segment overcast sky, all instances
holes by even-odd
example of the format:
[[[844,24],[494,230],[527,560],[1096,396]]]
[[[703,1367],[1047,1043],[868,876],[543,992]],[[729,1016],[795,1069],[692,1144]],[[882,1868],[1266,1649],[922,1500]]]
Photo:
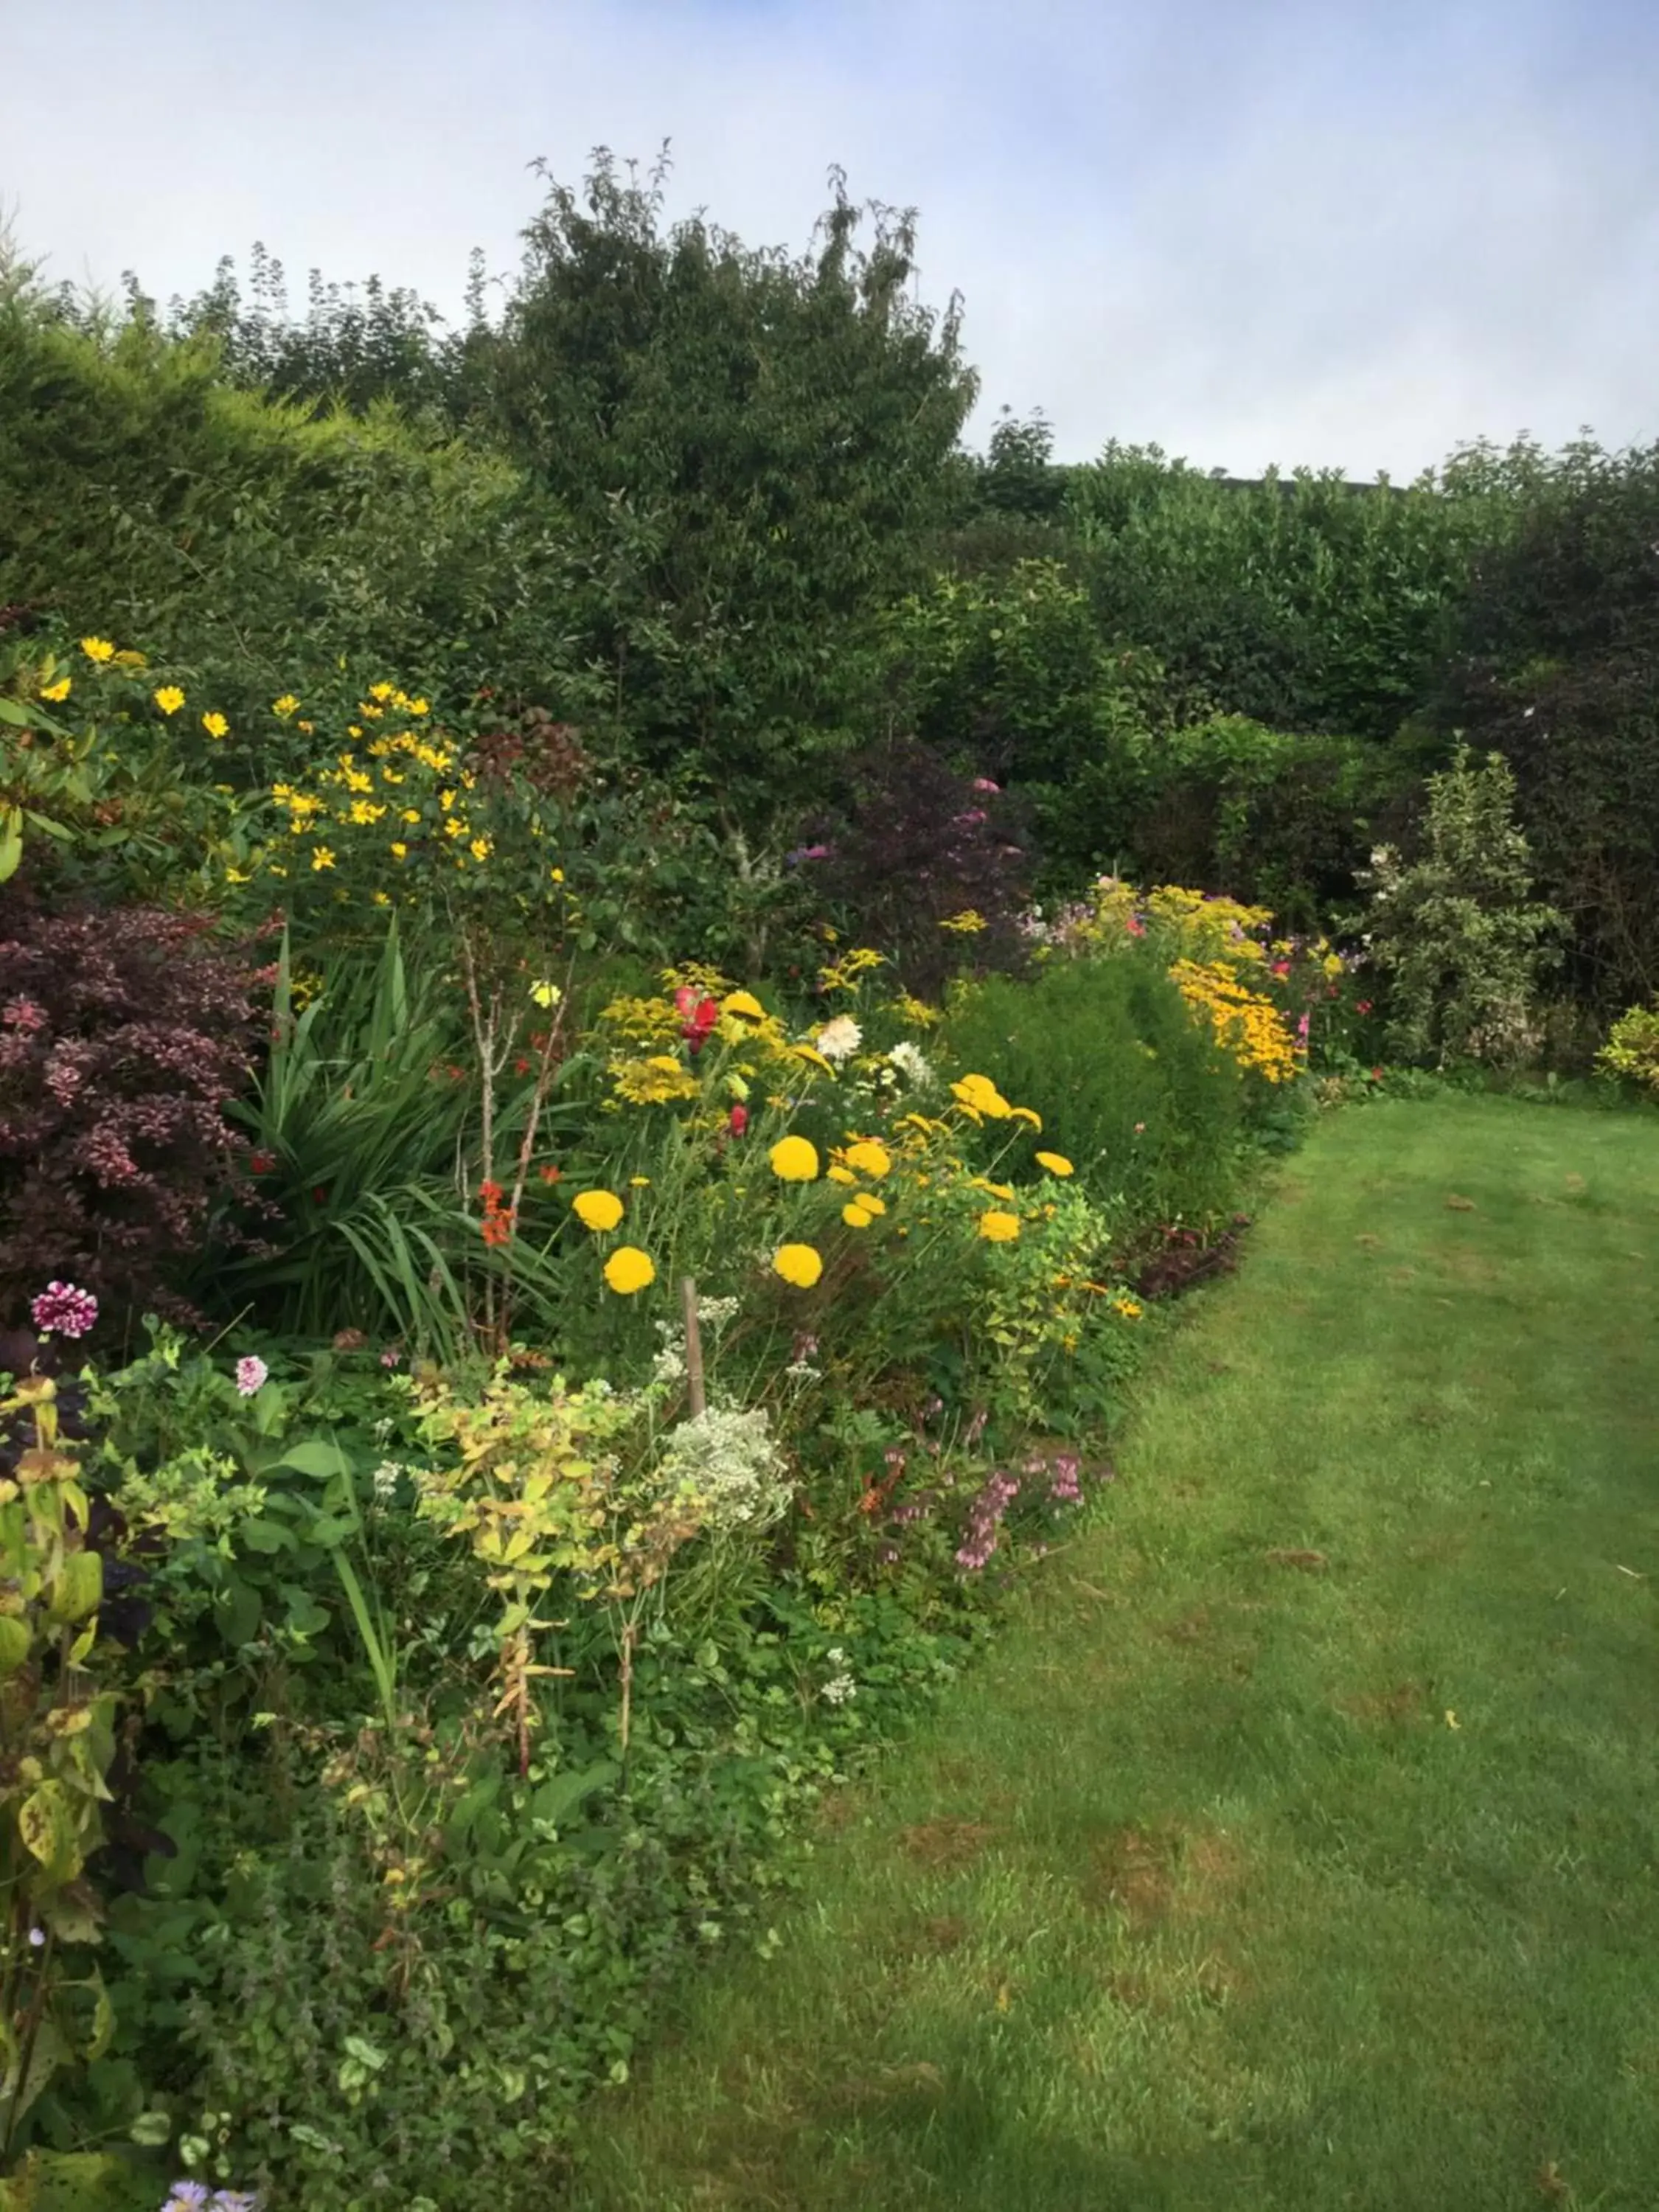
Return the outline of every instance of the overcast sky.
[[[1659,0],[9,0],[3,10],[0,200],[21,246],[54,277],[114,285],[127,266],[159,297],[204,286],[220,256],[261,240],[285,263],[296,301],[311,265],[340,280],[375,272],[458,313],[471,246],[498,272],[517,269],[520,231],[539,201],[532,158],[577,185],[596,143],[648,161],[671,138],[670,218],[698,208],[750,243],[804,249],[839,161],[851,197],[917,208],[922,298],[965,295],[964,349],[983,379],[969,442],[980,442],[1000,405],[1048,413],[1061,460],[1091,458],[1113,436],[1243,476],[1299,463],[1407,479],[1470,438],[1529,430],[1553,448],[1587,424],[1612,447],[1659,435]]]

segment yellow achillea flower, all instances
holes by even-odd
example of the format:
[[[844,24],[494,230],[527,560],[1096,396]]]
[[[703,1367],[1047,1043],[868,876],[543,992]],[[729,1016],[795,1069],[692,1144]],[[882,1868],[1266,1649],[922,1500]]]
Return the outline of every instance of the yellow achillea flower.
[[[1040,1115],[1033,1109],[1022,1106],[1010,1106],[1009,1117],[1024,1120],[1030,1125],[1035,1133],[1041,1134],[1042,1128],[1042,1122]]]
[[[611,1255],[605,1264],[604,1277],[610,1288],[619,1295],[630,1296],[647,1287],[655,1279],[656,1271],[653,1263],[646,1253],[635,1247],[622,1246]]]
[[[1074,1172],[1073,1164],[1063,1156],[1052,1152],[1040,1151],[1035,1156],[1037,1164],[1054,1176],[1063,1178],[1071,1176]]]
[[[107,663],[114,657],[116,648],[112,641],[97,636],[87,636],[80,641],[81,649],[88,659],[97,664]]]
[[[816,1147],[807,1139],[796,1134],[781,1139],[771,1149],[769,1157],[773,1173],[781,1180],[805,1182],[815,1179],[819,1173],[819,1158]]]
[[[72,679],[66,675],[52,683],[40,688],[40,697],[51,703],[60,703],[69,696],[72,687]]]
[[[884,1214],[887,1209],[885,1201],[875,1194],[860,1192],[854,1202],[869,1214],[878,1216]]]
[[[983,1075],[969,1073],[951,1085],[953,1097],[971,1113],[992,1119],[1008,1118],[1012,1110],[993,1081]]]
[[[1020,1222],[1018,1215],[1004,1211],[992,1210],[980,1215],[977,1226],[979,1235],[986,1240],[994,1243],[1013,1242],[1020,1234]]]
[[[216,739],[222,739],[228,735],[229,725],[223,714],[216,711],[210,711],[201,716],[202,726],[210,737]]]
[[[823,1269],[822,1257],[814,1247],[802,1243],[791,1243],[780,1247],[774,1255],[772,1265],[775,1272],[785,1281],[796,1287],[811,1288],[819,1280]]]
[[[180,709],[185,702],[185,695],[182,690],[173,685],[159,687],[153,695],[154,702],[164,714],[171,716]]]
[[[975,909],[968,908],[940,921],[939,927],[948,932],[963,934],[976,933],[986,930],[988,925],[983,916]]]
[[[830,1166],[826,1172],[828,1178],[840,1184],[849,1186],[856,1184],[857,1177],[850,1169],[836,1164]]]
[[[998,1183],[979,1176],[969,1178],[969,1188],[977,1189],[1005,1201],[1012,1201],[1014,1195],[1012,1188],[1006,1185]]]
[[[572,1200],[573,1209],[584,1226],[598,1234],[616,1229],[623,1218],[624,1210],[623,1200],[617,1194],[607,1190],[599,1189],[579,1193]]]
[[[740,1016],[757,1020],[767,1019],[764,1008],[752,994],[745,990],[738,990],[728,994],[720,1003],[721,1014]]]
[[[850,1202],[842,1208],[842,1218],[848,1226],[858,1230],[866,1229],[876,1217],[862,1205],[855,1202]]]
[[[861,1174],[878,1179],[891,1172],[891,1157],[882,1145],[872,1139],[861,1139],[852,1144],[846,1152],[845,1158],[848,1165]]]
[[[617,1099],[626,1103],[647,1105],[669,1103],[680,1099],[695,1097],[698,1091],[697,1079],[671,1054],[657,1054],[643,1059],[612,1061],[610,1068]]]

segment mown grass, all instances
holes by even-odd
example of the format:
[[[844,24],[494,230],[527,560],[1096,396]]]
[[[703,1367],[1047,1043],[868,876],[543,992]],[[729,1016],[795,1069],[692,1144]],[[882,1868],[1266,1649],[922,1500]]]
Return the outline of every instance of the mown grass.
[[[580,2212],[1200,2212],[1362,2207],[1425,2212],[1659,2205],[1659,1849],[1656,1845],[1656,1583],[1659,1581],[1659,1124],[1487,1098],[1380,1104],[1331,1119],[1284,1172],[1237,1277],[1211,1292],[1160,1363],[1096,1524],[1044,1570],[1009,1638],[902,1758],[841,1802],[779,1956],[713,1969],[648,2069],[592,2114]]]

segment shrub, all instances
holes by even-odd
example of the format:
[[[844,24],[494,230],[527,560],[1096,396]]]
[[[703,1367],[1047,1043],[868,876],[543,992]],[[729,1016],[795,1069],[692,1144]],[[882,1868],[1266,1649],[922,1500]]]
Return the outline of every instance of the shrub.
[[[1013,806],[993,780],[959,775],[939,753],[917,739],[897,739],[866,752],[849,769],[850,797],[843,814],[818,824],[822,842],[802,852],[801,865],[817,865],[821,886],[840,918],[854,915],[860,939],[887,945],[909,988],[931,997],[966,959],[981,970],[1018,967],[1024,956],[1017,917],[1025,897],[1030,863],[1027,841]]]
[[[1555,909],[1531,901],[1532,866],[1528,841],[1513,822],[1515,778],[1501,755],[1492,753],[1478,767],[1468,748],[1461,746],[1449,769],[1430,778],[1425,850],[1407,865],[1391,846],[1378,847],[1360,880],[1372,889],[1370,939],[1372,960],[1389,983],[1389,1039],[1391,1049],[1411,1060],[1435,1059],[1442,1067],[1461,1058],[1503,1063],[1528,1057],[1538,1042],[1532,1013],[1540,969],[1554,954],[1546,941],[1563,923]]]
[[[961,996],[948,1018],[949,1046],[965,1064],[995,1066],[1014,1095],[1042,1102],[1044,1143],[1071,1159],[1093,1191],[1113,1202],[1118,1235],[1177,1216],[1200,1221],[1218,1213],[1230,1201],[1243,1109],[1243,1076],[1207,1024],[1195,1021],[1158,951],[1142,945],[1110,958],[1054,962],[1030,987],[993,977]]]
[[[200,918],[145,907],[48,914],[14,883],[0,898],[0,1195],[6,1219],[0,1238],[0,1297],[12,1306],[50,1276],[74,1276],[121,1320],[144,1301],[183,1315],[191,1310],[167,1290],[168,1273],[198,1247],[216,1193],[230,1184],[240,1146],[222,1110],[246,1078],[256,1024],[254,994],[270,975],[207,942],[211,924]]]
[[[1611,1074],[1643,1086],[1659,1098],[1659,1006],[1630,1008],[1615,1024],[1596,1059],[1596,1066]]]

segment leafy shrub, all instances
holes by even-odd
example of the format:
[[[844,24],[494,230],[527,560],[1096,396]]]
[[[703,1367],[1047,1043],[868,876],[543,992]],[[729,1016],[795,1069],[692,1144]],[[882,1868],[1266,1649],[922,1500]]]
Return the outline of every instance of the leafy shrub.
[[[992,779],[961,775],[933,748],[916,739],[896,739],[864,753],[848,770],[849,796],[842,811],[817,824],[820,844],[800,854],[801,866],[814,866],[820,889],[840,921],[855,917],[860,939],[887,946],[910,989],[935,997],[949,975],[968,959],[980,970],[1022,965],[1024,949],[1018,922],[1032,865],[1018,811]]]
[[[73,1274],[123,1322],[145,1300],[177,1313],[190,1310],[167,1290],[167,1275],[198,1248],[216,1194],[232,1183],[242,1148],[224,1110],[246,1079],[257,1027],[256,995],[273,971],[253,969],[241,954],[213,947],[210,921],[146,907],[47,914],[14,883],[0,897],[0,1196],[6,1224],[0,1234],[0,1296],[11,1306],[49,1276]]]
[[[1534,1006],[1540,969],[1559,953],[1547,942],[1563,923],[1556,910],[1531,900],[1532,864],[1528,841],[1512,820],[1516,780],[1501,755],[1492,753],[1480,766],[1463,746],[1449,769],[1430,778],[1425,848],[1416,860],[1405,864],[1393,848],[1379,847],[1360,880],[1371,888],[1369,938],[1371,959],[1389,986],[1388,1035],[1391,1048],[1411,1060],[1435,1059],[1442,1067],[1461,1057],[1502,1063],[1527,1058],[1537,1045]]]
[[[1596,1059],[1596,1066],[1608,1073],[1644,1087],[1659,1097],[1659,1007],[1634,1007],[1627,1011],[1615,1024]]]
[[[995,1066],[1018,1095],[1042,1101],[1044,1142],[1068,1158],[1107,1206],[1120,1236],[1164,1219],[1207,1220],[1231,1204],[1244,1109],[1242,1072],[1205,1023],[1194,1021],[1159,951],[1143,946],[1109,958],[1053,962],[1028,986],[992,978],[963,994],[950,1012],[947,1035],[951,1051],[965,1064]]]

